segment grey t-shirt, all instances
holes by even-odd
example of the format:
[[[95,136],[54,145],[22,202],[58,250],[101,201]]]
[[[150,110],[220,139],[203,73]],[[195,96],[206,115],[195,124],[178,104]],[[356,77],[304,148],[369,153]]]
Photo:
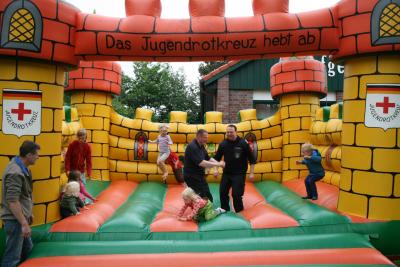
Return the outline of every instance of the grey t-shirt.
[[[159,135],[157,138],[157,142],[159,145],[159,149],[160,153],[166,153],[170,151],[169,146],[173,144],[172,140],[169,135],[163,136]]]

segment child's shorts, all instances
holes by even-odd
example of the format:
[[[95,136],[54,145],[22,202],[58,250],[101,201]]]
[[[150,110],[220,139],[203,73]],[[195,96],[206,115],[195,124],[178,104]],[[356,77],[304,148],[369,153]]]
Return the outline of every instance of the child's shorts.
[[[158,156],[157,161],[164,161],[169,157],[170,153],[170,151],[169,151],[165,153],[161,153],[161,151]]]

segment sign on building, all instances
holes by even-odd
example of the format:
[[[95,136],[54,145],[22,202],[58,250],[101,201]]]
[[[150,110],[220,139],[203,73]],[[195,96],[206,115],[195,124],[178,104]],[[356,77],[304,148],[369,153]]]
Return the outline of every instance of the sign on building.
[[[39,135],[41,132],[41,112],[42,92],[38,91],[24,90],[17,90],[3,89],[3,105],[2,130],[4,134],[11,134],[20,137],[26,135]]]
[[[366,106],[365,115],[365,124],[367,127],[382,128],[386,131],[387,129],[392,128],[400,128],[400,84],[367,84]]]

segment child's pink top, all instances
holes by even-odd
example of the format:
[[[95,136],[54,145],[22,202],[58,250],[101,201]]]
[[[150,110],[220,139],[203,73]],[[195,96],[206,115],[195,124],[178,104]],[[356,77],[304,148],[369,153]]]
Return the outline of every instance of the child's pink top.
[[[180,211],[178,215],[178,217],[182,217],[188,207],[190,207],[192,211],[191,212],[187,217],[188,220],[194,219],[192,218],[197,215],[198,211],[202,208],[205,207],[208,202],[207,200],[200,198],[195,199],[197,200],[190,202],[192,203],[185,203],[185,204]]]
[[[87,197],[93,201],[94,201],[94,197],[87,191],[83,182],[81,181],[79,182],[80,186],[80,199],[81,197],[82,201],[84,201],[86,197]]]

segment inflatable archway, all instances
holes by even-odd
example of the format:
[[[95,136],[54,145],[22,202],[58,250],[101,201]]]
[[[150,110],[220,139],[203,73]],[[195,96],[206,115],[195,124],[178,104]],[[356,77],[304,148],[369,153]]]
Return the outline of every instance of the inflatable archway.
[[[282,61],[271,70],[273,85],[271,91],[281,102],[280,113],[266,121],[256,121],[253,112],[243,112],[243,134],[258,130],[261,138],[272,139],[265,142],[265,158],[273,157],[272,163],[266,160],[259,173],[262,180],[264,173],[272,173],[273,180],[285,183],[304,175],[304,170],[293,167],[293,162],[299,155],[300,143],[310,140],[324,148],[330,170],[329,182],[339,186],[338,211],[371,219],[399,219],[400,209],[400,124],[399,75],[400,71],[399,0],[344,0],[330,8],[296,14],[287,13],[288,0],[253,0],[254,16],[243,18],[224,18],[224,0],[189,0],[190,19],[161,19],[161,1],[125,0],[127,18],[113,18],[81,13],[78,9],[61,0],[5,0],[0,3],[1,30],[0,41],[1,142],[0,151],[0,169],[4,168],[10,158],[15,155],[22,141],[28,139],[38,142],[42,146],[40,160],[34,168],[35,225],[47,224],[59,220],[58,205],[61,160],[62,122],[67,118],[63,109],[63,96],[67,70],[81,66],[69,79],[75,83],[69,88],[74,92],[73,101],[80,113],[81,120],[65,126],[70,136],[80,123],[90,130],[90,140],[96,151],[96,178],[106,180],[130,180],[128,174],[133,170],[139,170],[139,165],[130,164],[130,154],[120,159],[123,151],[130,149],[131,140],[136,137],[138,127],[135,120],[128,120],[112,113],[111,102],[112,94],[118,93],[120,69],[116,64],[102,61],[173,61],[251,59],[266,57],[287,57],[329,53],[336,60],[342,61],[345,68],[344,103],[332,108],[332,120],[324,121],[325,110],[318,110],[318,97],[325,92],[321,77],[322,69],[306,60]],[[176,123],[176,137],[179,141],[178,151],[198,127],[209,127],[215,136],[215,143],[223,137],[223,128],[216,114],[211,115],[210,123],[200,126],[187,126],[182,134],[179,127],[186,122],[181,113],[176,113],[171,123]],[[131,182],[114,184],[104,198],[119,189],[122,193],[109,210],[115,210],[137,187]],[[140,188],[155,197],[146,200],[158,205],[153,211],[162,208],[160,202],[166,189],[157,185],[151,190],[145,186]],[[156,125],[151,123],[149,111],[141,111],[135,119],[139,119],[149,133],[156,134]],[[281,205],[270,193],[271,182],[267,182],[258,189],[268,201]],[[140,166],[147,180],[159,180],[153,165]],[[322,212],[334,223],[340,224],[348,222],[342,217]],[[248,223],[235,219],[235,225],[247,233]],[[94,235],[88,234],[82,236],[95,239],[108,236],[106,231]],[[300,223],[303,214],[289,211]],[[341,145],[341,149],[327,148],[328,144]],[[154,237],[164,239],[170,235],[162,233]],[[94,212],[93,219],[105,220]],[[353,247],[369,247],[356,243]],[[297,205],[297,200],[292,199],[291,205]],[[61,237],[54,233],[54,241]],[[376,260],[376,264],[388,262]],[[136,234],[143,237],[143,232]]]

